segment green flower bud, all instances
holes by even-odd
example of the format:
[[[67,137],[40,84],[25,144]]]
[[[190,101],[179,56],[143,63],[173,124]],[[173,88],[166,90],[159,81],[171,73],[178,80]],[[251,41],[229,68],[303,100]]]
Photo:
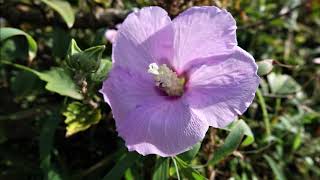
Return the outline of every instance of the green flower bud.
[[[87,49],[83,51],[77,46],[76,41],[72,39],[72,40],[69,47],[68,53],[66,58],[66,62],[69,68],[76,71],[77,70],[87,73],[91,73],[97,71],[100,65],[101,61],[102,54],[106,46],[102,45],[93,47]]]

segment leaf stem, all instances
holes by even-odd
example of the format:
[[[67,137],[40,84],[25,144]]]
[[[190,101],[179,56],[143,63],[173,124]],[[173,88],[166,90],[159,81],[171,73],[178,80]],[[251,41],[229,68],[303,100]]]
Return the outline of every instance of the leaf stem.
[[[178,180],[180,180],[179,170],[176,162],[175,158],[172,158],[176,171],[177,177]]]

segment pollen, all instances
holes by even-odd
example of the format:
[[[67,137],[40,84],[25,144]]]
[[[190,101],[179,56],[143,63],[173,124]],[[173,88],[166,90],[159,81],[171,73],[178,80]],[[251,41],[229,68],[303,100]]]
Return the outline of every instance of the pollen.
[[[184,77],[180,77],[171,69],[165,64],[163,64],[159,66],[155,63],[151,63],[149,66],[148,73],[152,74],[154,77],[155,82],[156,86],[170,96],[180,96],[183,94],[184,90],[185,79]]]

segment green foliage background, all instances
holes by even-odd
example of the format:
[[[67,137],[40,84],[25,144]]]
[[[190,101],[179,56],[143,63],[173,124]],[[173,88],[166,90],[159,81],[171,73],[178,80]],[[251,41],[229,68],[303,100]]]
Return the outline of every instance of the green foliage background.
[[[0,2],[0,122],[0,179],[47,179],[51,180],[70,179],[124,179],[128,180],[139,179],[279,179],[320,179],[320,2],[316,0],[214,0],[200,0],[186,1],[162,0],[156,1],[134,0],[5,0]],[[210,129],[202,143],[196,144],[192,150],[171,158],[162,158],[152,155],[143,157],[133,152],[128,153],[123,141],[117,134],[111,112],[98,90],[111,67],[111,43],[105,39],[104,32],[122,22],[126,15],[138,7],[157,5],[166,9],[172,18],[188,7],[198,5],[214,5],[229,10],[236,19],[238,27],[237,34],[239,46],[251,53],[259,64],[259,73],[262,79],[254,101],[246,113],[225,129]]]

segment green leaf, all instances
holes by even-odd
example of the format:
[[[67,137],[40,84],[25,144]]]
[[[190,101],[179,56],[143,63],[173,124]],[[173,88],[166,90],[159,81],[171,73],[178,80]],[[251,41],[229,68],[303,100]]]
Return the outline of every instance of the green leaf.
[[[69,45],[68,52],[67,56],[70,57],[73,55],[77,54],[78,53],[82,52],[82,51],[78,46],[75,40],[73,39],[72,39]]]
[[[218,163],[226,157],[233,153],[238,147],[240,144],[245,133],[246,129],[245,123],[242,121],[237,121],[233,126],[231,129],[231,131],[227,137],[224,144],[215,151],[212,158],[208,162],[208,164],[212,165],[216,165]]]
[[[7,130],[4,125],[4,124],[0,122],[0,145],[8,140],[7,135],[7,131],[6,133]]]
[[[178,157],[182,159],[182,160],[187,162],[191,162],[192,160],[197,154],[200,149],[201,145],[201,142],[196,143],[189,151],[188,151],[178,155]]]
[[[290,75],[272,73],[267,76],[267,77],[271,90],[273,94],[279,94],[279,95],[295,93],[301,89],[301,87]]]
[[[28,60],[30,64],[30,60],[31,61],[29,54],[29,47],[27,39],[26,40],[25,36],[15,36],[0,42],[0,61],[3,60],[7,60],[11,62],[13,62],[19,59]]]
[[[165,180],[169,179],[169,164],[170,158],[158,158],[156,162],[155,169],[152,180]]]
[[[294,138],[294,140],[292,146],[292,150],[295,151],[301,146],[302,142],[302,133],[300,129],[296,134]]]
[[[246,136],[244,140],[241,145],[242,146],[247,146],[253,143],[255,139],[251,129],[245,121],[241,119],[240,119],[236,121],[235,121],[228,126],[225,130],[232,131],[230,130],[236,126],[240,126],[242,127],[244,131],[244,135]]]
[[[6,39],[10,38],[14,36],[22,35],[26,37],[29,47],[29,52],[28,52],[30,60],[31,60],[36,56],[37,50],[37,44],[35,40],[28,34],[23,31],[18,29],[5,27],[6,28],[0,28],[0,42],[4,41]]]
[[[105,49],[105,46],[103,45],[99,45],[101,46],[95,46],[84,50],[80,55],[79,59],[80,69],[85,72],[96,72],[100,66],[102,54]]]
[[[39,143],[40,151],[39,149],[40,155],[40,159],[43,160],[49,155],[50,155],[53,148],[53,142],[55,131],[59,124],[60,120],[57,116],[58,115],[51,115],[50,117],[45,120],[42,128],[41,131],[39,139]]]
[[[38,73],[38,77],[42,80],[46,81],[47,82],[46,89],[53,92],[59,93],[60,95],[67,96],[71,97],[75,99],[82,99],[83,97],[80,92],[77,86],[72,79],[70,73],[64,69],[59,67],[54,67],[47,71],[43,71],[45,72]]]
[[[69,47],[68,53],[66,58],[66,62],[69,67],[70,68],[75,71],[79,71],[79,70],[86,73],[91,73],[95,72],[99,69],[101,61],[102,54],[105,49],[105,46],[103,45],[91,47],[82,51],[77,45],[76,41],[73,38],[72,40]]]
[[[44,3],[50,7],[58,13],[60,14],[60,15],[66,23],[69,28],[71,28],[73,25],[75,21],[75,16],[73,12],[72,8],[68,1],[56,0],[40,0]]]
[[[57,128],[59,124],[60,120],[55,113],[48,118],[45,121],[40,133],[39,142],[40,164],[41,162],[40,166],[44,173],[45,179],[50,180],[61,180],[62,178],[51,163],[51,154],[53,150],[54,135]]]
[[[66,123],[67,127],[66,137],[68,137],[81,131],[83,131],[87,129],[93,125],[98,123],[101,119],[101,114],[100,109],[93,109],[87,105],[82,104],[79,102],[73,102],[68,105],[68,106],[66,110],[63,114],[66,118],[64,122]]]
[[[181,159],[177,157],[174,157],[174,159],[176,162],[180,171],[184,177],[185,176],[188,180],[205,180],[206,178],[202,176],[199,172],[191,167],[185,162]]]
[[[96,72],[91,74],[91,78],[92,80],[97,82],[101,82],[106,79],[106,78],[108,74],[111,69],[112,65],[112,62],[108,59],[101,59],[101,62],[99,67],[97,71]]]
[[[72,79],[70,73],[64,69],[59,67],[54,67],[47,71],[41,72],[35,70],[25,66],[8,62],[9,61],[1,61],[2,63],[11,65],[17,68],[28,71],[35,74],[36,75],[42,80],[47,82],[46,87],[46,89],[50,91],[55,92],[63,96],[68,96],[72,98],[80,100],[84,98],[83,97],[79,90],[77,86]]]
[[[120,159],[117,163],[109,172],[103,179],[104,180],[120,180],[127,169],[131,167],[135,162],[136,161],[140,158],[140,155],[135,152],[128,152],[120,158]]]
[[[128,168],[125,172],[124,178],[126,179],[124,180],[134,180],[135,179],[133,174],[130,168]]]
[[[263,156],[266,160],[271,168],[277,180],[284,180],[286,179],[284,175],[281,167],[279,166],[278,165],[271,157],[267,155],[263,155]]]
[[[257,62],[258,68],[258,74],[259,76],[263,76],[268,74],[272,71],[273,67],[273,60],[271,59],[268,59],[264,60]]]
[[[59,27],[54,27],[52,34],[53,41],[53,45],[52,50],[53,55],[61,58],[65,58],[67,54],[68,49],[71,39],[70,35],[67,30],[63,29]]]
[[[42,91],[44,86],[43,85],[44,83],[34,74],[30,72],[26,71],[19,71],[16,76],[12,77],[11,80],[11,87],[10,85],[11,90],[14,94],[16,96],[15,98],[19,100],[23,98],[31,95],[35,95],[41,92]]]

